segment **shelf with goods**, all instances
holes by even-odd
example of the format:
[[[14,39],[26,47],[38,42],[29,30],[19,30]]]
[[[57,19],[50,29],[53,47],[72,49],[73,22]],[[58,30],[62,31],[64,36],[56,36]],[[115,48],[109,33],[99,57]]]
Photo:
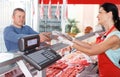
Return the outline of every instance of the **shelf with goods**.
[[[48,15],[48,7],[49,5],[48,4],[44,4],[43,6],[44,8],[44,12],[42,20],[39,16],[39,32],[50,32],[54,30],[61,31],[61,6],[60,4],[59,9],[60,7],[59,12],[60,10],[59,21],[56,15],[55,14],[57,6],[57,4],[51,4],[51,17],[49,20]],[[39,4],[39,9],[41,7]],[[40,13],[39,12],[39,14],[40,14]]]

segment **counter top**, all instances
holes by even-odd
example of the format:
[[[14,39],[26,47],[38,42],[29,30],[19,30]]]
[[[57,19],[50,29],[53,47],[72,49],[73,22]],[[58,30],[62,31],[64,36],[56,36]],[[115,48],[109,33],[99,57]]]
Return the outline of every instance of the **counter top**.
[[[15,66],[14,64],[18,61],[22,59],[22,56],[21,57],[19,53],[12,53],[12,54],[11,53],[10,54],[5,54],[6,56],[10,58],[7,58],[4,60],[3,61],[0,61],[0,74],[3,74],[5,72],[11,69]],[[53,45],[54,45],[50,46],[54,50],[56,51],[59,50],[68,46],[68,45],[65,44],[59,43]],[[95,35],[95,33],[98,33],[102,31],[98,31],[85,35],[75,39],[78,39],[78,40],[83,40],[90,37]],[[6,57],[2,55],[0,52],[1,55],[0,58],[2,58],[3,59],[3,57]],[[7,55],[8,55],[8,56]],[[9,56],[10,56],[10,57]],[[12,65],[13,64],[13,65]]]

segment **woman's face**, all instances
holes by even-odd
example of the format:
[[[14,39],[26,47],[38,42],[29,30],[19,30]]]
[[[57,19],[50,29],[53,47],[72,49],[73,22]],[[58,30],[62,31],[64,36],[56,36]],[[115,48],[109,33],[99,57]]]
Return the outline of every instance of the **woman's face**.
[[[109,18],[109,16],[107,12],[101,7],[100,6],[98,17],[97,15],[98,21],[98,23],[102,25],[104,25],[107,21]]]

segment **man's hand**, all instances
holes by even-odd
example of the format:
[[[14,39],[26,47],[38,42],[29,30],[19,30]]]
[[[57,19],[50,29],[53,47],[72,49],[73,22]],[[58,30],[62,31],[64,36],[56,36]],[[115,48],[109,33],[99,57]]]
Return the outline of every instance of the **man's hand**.
[[[40,42],[51,41],[51,32],[43,32],[39,34],[40,38]]]

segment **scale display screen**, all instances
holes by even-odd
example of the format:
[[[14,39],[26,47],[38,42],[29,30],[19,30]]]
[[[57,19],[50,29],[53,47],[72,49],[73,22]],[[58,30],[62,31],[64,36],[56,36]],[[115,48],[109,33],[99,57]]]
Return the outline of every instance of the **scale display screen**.
[[[18,42],[18,44],[19,50],[23,52],[28,51],[32,49],[36,49],[35,48],[40,46],[40,39],[39,35],[26,35],[28,36],[21,37]]]
[[[32,39],[27,41],[27,45],[28,47],[34,45],[38,44],[37,43],[37,39]]]

